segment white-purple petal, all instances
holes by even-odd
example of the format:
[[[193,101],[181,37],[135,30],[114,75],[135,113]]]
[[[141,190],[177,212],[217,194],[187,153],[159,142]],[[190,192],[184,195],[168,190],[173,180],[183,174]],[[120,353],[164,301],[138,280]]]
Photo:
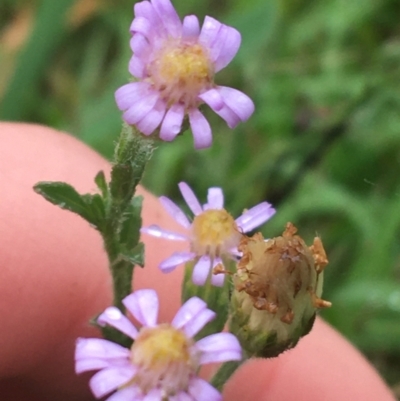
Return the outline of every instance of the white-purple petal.
[[[193,109],[189,111],[189,120],[193,135],[194,139],[194,144],[196,149],[201,149],[206,148],[211,146],[212,140],[212,135],[211,128],[208,122],[201,112],[197,109]]]
[[[148,96],[150,92],[150,86],[148,83],[140,82],[133,82],[125,85],[116,90],[115,94],[115,98],[117,105],[120,110],[125,110],[129,109],[132,105],[145,96]]]
[[[183,329],[185,333],[188,337],[194,337],[205,325],[211,321],[216,318],[216,313],[213,311],[209,309],[204,309],[195,316],[195,318],[188,322],[183,328]]]
[[[199,37],[199,43],[206,47],[206,48],[210,48],[212,44],[216,39],[218,35],[218,33],[222,25],[219,21],[211,17],[207,16],[206,16],[204,20],[202,28]]]
[[[163,229],[156,225],[152,225],[148,227],[142,227],[140,230],[141,233],[145,233],[154,236],[158,238],[162,238],[170,240],[173,240],[186,241],[190,239],[186,236],[178,233]]]
[[[122,302],[129,311],[142,325],[152,327],[156,326],[157,320],[159,307],[159,303],[158,298],[156,291],[149,289],[142,289],[134,292],[123,299]]]
[[[232,60],[236,54],[239,49],[241,41],[241,36],[239,32],[235,29],[226,25],[223,25],[218,33],[216,40],[212,43],[211,48],[211,56],[213,60],[214,64],[215,72],[219,71],[228,65]]]
[[[151,2],[147,1],[143,1],[135,4],[134,8],[134,12],[136,17],[143,17],[149,21],[155,34],[161,36],[165,36],[166,32],[161,20],[154,8]]]
[[[208,336],[200,340],[196,343],[196,347],[200,352],[201,350],[200,363],[203,364],[221,362],[236,360],[240,360],[242,355],[241,347],[237,339],[233,334],[229,333],[217,333]]]
[[[181,392],[173,396],[171,396],[169,397],[169,401],[194,401],[194,400],[190,395],[185,392]]]
[[[105,359],[124,358],[129,357],[130,351],[120,345],[110,341],[104,339],[88,338],[90,339],[82,338],[78,338],[76,343],[75,354],[75,360],[78,360],[92,358]]]
[[[252,230],[262,224],[269,220],[276,212],[272,205],[266,202],[263,202],[246,211],[239,217],[236,220],[238,227],[245,233]]]
[[[162,21],[164,26],[168,32],[172,37],[180,37],[182,30],[182,25],[179,17],[171,2],[168,0],[152,0],[152,4],[158,15]]]
[[[188,15],[190,16],[186,16],[183,20],[182,33],[182,38],[188,40],[192,40],[196,39],[199,35],[200,31],[200,27],[198,19],[195,15]]]
[[[89,358],[91,359],[84,359],[75,361],[75,373],[78,374],[89,371],[94,370],[99,370],[101,369],[115,367],[113,363],[114,361],[107,360],[101,359]]]
[[[223,108],[225,104],[223,99],[219,91],[218,90],[213,88],[199,95],[199,98],[205,102],[207,104],[215,111],[219,111]]]
[[[164,398],[160,389],[156,388],[151,390],[144,396],[143,401],[160,401],[164,399]]]
[[[229,128],[233,129],[234,128],[239,124],[241,120],[240,120],[239,116],[235,113],[225,104],[220,110],[213,109],[215,113],[225,120]]]
[[[145,135],[151,135],[154,131],[160,124],[165,114],[166,110],[166,105],[163,100],[159,99],[152,110],[143,117],[136,125],[139,130]]]
[[[205,256],[200,257],[193,269],[192,278],[193,283],[200,286],[204,285],[209,275],[212,261],[208,255],[203,255]]]
[[[130,41],[130,46],[134,54],[141,59],[146,58],[150,55],[151,47],[147,39],[141,34],[137,33],[137,34],[133,35]]]
[[[187,262],[194,259],[196,256],[196,254],[191,252],[176,252],[171,255],[171,256],[160,263],[159,267],[163,272],[164,273],[168,273],[172,271],[178,266]]]
[[[160,133],[160,138],[165,141],[171,141],[181,132],[181,128],[185,112],[183,104],[176,103],[170,107],[165,116],[161,126]]]
[[[207,304],[201,299],[197,297],[192,297],[183,304],[178,311],[175,316],[171,323],[172,326],[178,329],[182,328],[193,320],[197,318],[197,317],[202,311],[207,309]]]
[[[146,66],[143,59],[135,55],[133,55],[130,60],[129,62],[128,69],[130,74],[135,77],[139,79],[144,79],[145,77]]]
[[[188,184],[184,182],[179,182],[178,186],[183,197],[188,206],[195,216],[196,216],[203,212],[202,206],[201,205],[193,191],[189,186]]]
[[[196,377],[190,381],[188,391],[191,396],[197,401],[222,401],[222,395],[210,384],[204,380]]]
[[[222,287],[224,283],[225,278],[225,274],[223,273],[213,274],[212,272],[211,279],[211,284],[218,287]]]
[[[191,224],[185,214],[173,201],[168,198],[164,196],[159,197],[160,202],[167,212],[180,224],[184,227],[186,228],[190,228]]]
[[[134,325],[128,319],[117,307],[112,306],[107,308],[98,318],[96,322],[103,326],[107,324],[117,329],[131,338],[136,339],[138,332]]]
[[[137,101],[128,109],[123,113],[123,119],[129,124],[135,124],[139,121],[143,119],[153,108],[157,101],[159,95],[156,93],[150,93],[150,94]]]
[[[233,88],[222,86],[215,88],[218,90],[222,97],[226,106],[230,109],[239,117],[242,122],[247,120],[251,116],[254,111],[254,104],[250,98],[242,92]]]
[[[132,379],[135,374],[137,370],[134,366],[130,365],[123,368],[116,368],[104,369],[98,372],[91,378],[90,382],[90,386],[92,391],[96,398],[100,398],[104,396],[114,390],[127,383]]]
[[[223,208],[224,204],[224,197],[222,189],[218,187],[212,187],[208,189],[207,202],[209,210],[210,209],[215,209],[219,210]]]
[[[112,395],[104,401],[141,401],[143,400],[143,396],[141,391],[138,386],[131,385],[127,387],[119,390]]]
[[[130,27],[130,31],[132,34],[137,33],[139,33],[146,37],[147,37],[151,36],[152,32],[152,26],[149,20],[146,18],[138,16],[139,17],[134,18]]]

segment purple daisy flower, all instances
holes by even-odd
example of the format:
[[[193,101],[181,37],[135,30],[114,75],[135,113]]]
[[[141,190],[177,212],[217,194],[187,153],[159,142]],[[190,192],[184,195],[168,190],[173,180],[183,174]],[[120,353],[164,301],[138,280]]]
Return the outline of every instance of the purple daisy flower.
[[[235,220],[224,208],[224,196],[221,188],[209,188],[208,192],[207,203],[202,206],[193,191],[185,182],[180,182],[179,187],[182,195],[188,206],[194,215],[193,222],[189,221],[184,212],[171,200],[164,196],[160,197],[161,203],[169,214],[189,232],[185,235],[163,229],[156,225],[141,228],[141,232],[149,234],[154,236],[171,240],[190,241],[190,251],[175,253],[161,263],[159,267],[162,271],[167,273],[173,270],[179,265],[191,261],[195,261],[192,278],[193,282],[197,285],[204,285],[212,270],[215,273],[211,275],[211,284],[218,286],[223,286],[225,274],[215,274],[224,270],[222,257],[226,256],[235,257],[241,255],[237,249],[242,235],[250,231],[269,220],[275,214],[275,210],[268,202],[263,202],[246,211]]]
[[[171,401],[222,401],[222,395],[206,381],[197,376],[198,369],[202,364],[217,363],[241,359],[241,348],[235,336],[230,333],[213,334],[196,342],[192,339],[208,322],[215,318],[216,314],[208,308],[205,302],[196,297],[191,298],[180,308],[171,324],[157,324],[159,303],[156,291],[149,289],[136,291],[124,299],[123,303],[129,311],[143,326],[139,331],[116,307],[109,307],[98,317],[98,322],[103,325],[107,324],[119,330],[134,340],[132,347],[128,349],[107,340],[94,338],[86,339],[80,337],[77,341],[75,355],[75,369],[77,373],[94,370],[100,370],[90,379],[90,386],[95,398],[101,398],[114,391],[107,401],[161,401],[167,399]]]
[[[170,0],[152,0],[137,3],[134,7],[135,17],[130,28],[132,36],[131,47],[134,54],[129,63],[129,71],[138,80],[123,86],[116,91],[115,97],[118,108],[123,111],[123,118],[129,125],[135,125],[144,135],[150,135],[161,125],[159,135],[164,141],[171,141],[180,133],[184,116],[188,116],[194,138],[195,148],[206,148],[211,145],[212,137],[210,125],[198,108],[202,103],[206,103],[233,128],[241,121],[247,120],[254,111],[254,104],[248,96],[235,89],[214,84],[214,74],[229,64],[238,51],[241,40],[240,34],[236,29],[227,26],[210,17],[206,16],[201,30],[197,17],[193,15],[187,16],[181,21]]]

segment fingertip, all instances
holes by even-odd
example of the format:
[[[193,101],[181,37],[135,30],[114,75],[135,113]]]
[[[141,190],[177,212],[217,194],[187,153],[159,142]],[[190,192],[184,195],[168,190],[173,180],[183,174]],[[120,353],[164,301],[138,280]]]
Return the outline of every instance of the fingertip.
[[[393,395],[375,370],[353,346],[330,326],[318,318],[311,333],[300,341],[297,347],[280,355],[276,358],[268,360],[252,360],[246,363],[232,378],[227,384],[224,390],[224,398],[228,401],[265,401],[269,400],[292,401],[336,401],[340,400],[387,401],[396,401]]]

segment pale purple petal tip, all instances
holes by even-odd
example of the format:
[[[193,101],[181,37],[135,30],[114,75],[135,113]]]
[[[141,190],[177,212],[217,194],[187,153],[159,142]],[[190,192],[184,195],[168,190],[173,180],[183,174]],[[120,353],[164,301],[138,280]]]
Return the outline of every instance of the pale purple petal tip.
[[[135,124],[141,120],[152,110],[158,99],[158,93],[152,93],[146,96],[132,104],[132,106],[123,113],[123,119],[129,124]]]
[[[199,98],[205,102],[207,104],[215,111],[219,111],[223,108],[225,104],[223,99],[220,93],[217,89],[211,89],[199,95]]]
[[[212,44],[216,39],[219,31],[222,25],[219,21],[211,17],[207,16],[206,15],[199,37],[199,43],[203,45],[207,48],[210,48]]]
[[[196,344],[196,348],[201,351],[201,356],[200,363],[203,364],[218,362],[223,362],[233,360],[240,360],[242,355],[241,347],[237,339],[233,334],[229,333],[217,333],[206,337],[200,340]]]
[[[181,392],[173,396],[171,396],[169,397],[169,401],[194,401],[194,398],[193,398],[188,394],[184,392]]]
[[[136,56],[142,59],[147,58],[151,50],[148,40],[142,35],[138,33],[134,35],[133,36],[130,41],[130,45],[133,52]]]
[[[203,311],[207,309],[207,305],[205,301],[197,297],[192,297],[183,304],[178,311],[175,316],[171,323],[172,326],[178,329],[182,328],[192,321],[192,320],[196,319],[199,314]]]
[[[156,291],[149,289],[141,289],[143,290],[138,290],[124,298],[122,302],[132,315],[143,325],[152,327],[156,325],[159,307],[159,303],[158,298]]]
[[[204,285],[209,275],[211,267],[211,260],[209,256],[206,255],[201,257],[195,265],[193,269],[192,279],[193,283],[200,286]]]
[[[184,116],[185,111],[184,110],[184,106],[179,104],[173,104],[167,112],[162,123],[160,131],[160,138],[165,141],[172,141],[181,131],[182,124]]]
[[[187,40],[193,39],[197,38],[200,32],[200,27],[198,19],[195,15],[189,15],[184,18],[183,22],[182,33],[182,37]]]
[[[257,227],[269,220],[276,212],[272,205],[266,202],[263,202],[250,209],[245,212],[239,217],[235,220],[239,228],[240,227],[243,232],[247,232],[252,230]]]
[[[158,15],[162,21],[165,27],[169,34],[173,37],[180,37],[182,29],[182,25],[179,17],[171,2],[168,0],[152,0],[152,4]]]
[[[130,108],[134,104],[145,96],[149,96],[149,88],[150,88],[149,84],[141,82],[132,82],[134,83],[129,83],[123,86],[116,90],[115,94],[115,98],[117,105],[120,110],[124,111]]]
[[[197,255],[195,253],[187,252],[176,252],[171,255],[171,256],[160,263],[159,268],[165,273],[169,273],[175,269],[176,267],[189,261],[194,259]]]
[[[133,339],[136,339],[138,332],[134,326],[122,313],[118,308],[112,306],[109,307],[98,317],[97,322],[101,325],[105,325],[107,324],[117,329]]]
[[[254,111],[255,106],[251,99],[246,95],[242,92],[233,88],[220,86],[216,88],[218,90],[222,97],[226,106],[234,112],[239,118],[242,122],[247,120],[251,116]]]
[[[146,66],[143,59],[139,57],[134,54],[129,61],[128,70],[131,75],[139,79],[144,79],[145,77],[145,72]]]
[[[189,119],[194,139],[194,144],[196,149],[201,149],[210,147],[212,142],[212,133],[211,128],[208,122],[201,112],[197,109],[192,109],[189,113]]]
[[[217,38],[214,42],[211,47],[211,52],[214,56],[214,64],[215,72],[218,72],[229,64],[236,54],[240,46],[241,40],[241,36],[239,32],[235,29],[229,26],[223,25],[220,30]]]
[[[224,283],[225,279],[225,274],[221,273],[217,274],[212,274],[211,277],[211,284],[217,287],[222,287]]]
[[[90,338],[89,339],[83,338],[78,338],[76,343],[75,356],[75,360],[80,360],[93,358],[98,359],[103,359],[124,358],[130,356],[130,351],[127,349],[117,344],[107,340],[102,339]]]
[[[187,323],[184,327],[185,334],[189,337],[194,337],[205,325],[211,321],[216,318],[216,313],[209,309],[204,309],[196,315],[194,319]]]
[[[167,230],[163,229],[156,225],[152,225],[148,227],[142,227],[140,230],[141,233],[145,233],[154,236],[158,238],[162,238],[170,240],[188,241],[188,237],[184,235]]]
[[[134,18],[130,27],[130,31],[132,34],[137,33],[139,33],[144,36],[147,37],[151,36],[152,28],[150,21],[146,18],[138,16],[138,17]]]
[[[184,182],[180,182],[178,185],[182,195],[188,206],[195,216],[196,216],[203,212],[202,206],[201,205],[193,191],[189,186],[188,184]]]
[[[210,384],[204,380],[196,377],[190,381],[189,386],[189,394],[197,401],[222,401],[222,395]]]
[[[114,390],[127,383],[131,380],[135,373],[136,369],[132,365],[122,368],[116,368],[104,369],[98,372],[91,378],[90,382],[90,386],[92,391],[96,398],[100,398],[104,396]]]
[[[136,125],[140,132],[146,135],[151,135],[154,131],[160,124],[165,114],[166,110],[166,105],[164,101],[159,99],[152,110],[143,117]]]
[[[207,198],[208,206],[209,209],[222,209],[224,205],[224,197],[222,189],[218,187],[213,187],[208,189],[208,194]]]
[[[142,393],[138,387],[133,385],[128,386],[128,387],[120,389],[104,401],[142,401]]]
[[[136,3],[134,7],[134,11],[135,17],[142,17],[148,20],[152,28],[152,33],[159,36],[166,36],[166,32],[161,20],[154,8],[151,2],[147,1],[141,1],[143,2]]]
[[[184,227],[186,228],[190,228],[191,224],[185,214],[173,201],[168,198],[164,196],[159,197],[160,202],[167,212],[180,224]]]

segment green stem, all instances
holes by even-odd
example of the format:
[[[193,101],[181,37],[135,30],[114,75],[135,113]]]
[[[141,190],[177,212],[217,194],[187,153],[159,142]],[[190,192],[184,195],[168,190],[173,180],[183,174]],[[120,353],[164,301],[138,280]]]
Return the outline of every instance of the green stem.
[[[115,149],[114,161],[111,173],[111,180],[109,186],[109,194],[106,215],[106,219],[102,234],[106,251],[108,256],[110,270],[113,282],[113,305],[117,307],[125,314],[125,308],[121,300],[131,293],[133,272],[134,265],[124,257],[123,252],[124,244],[120,236],[122,227],[132,201],[137,186],[143,174],[146,165],[152,155],[155,145],[154,140],[141,134],[133,127],[124,125]],[[106,337],[115,341],[117,340],[113,332],[108,330],[102,332]],[[133,247],[138,244],[129,244]]]
[[[241,361],[232,361],[224,363],[213,377],[211,381],[211,383],[214,387],[220,391],[222,391],[223,387],[235,371],[244,363],[246,359],[242,359]]]

